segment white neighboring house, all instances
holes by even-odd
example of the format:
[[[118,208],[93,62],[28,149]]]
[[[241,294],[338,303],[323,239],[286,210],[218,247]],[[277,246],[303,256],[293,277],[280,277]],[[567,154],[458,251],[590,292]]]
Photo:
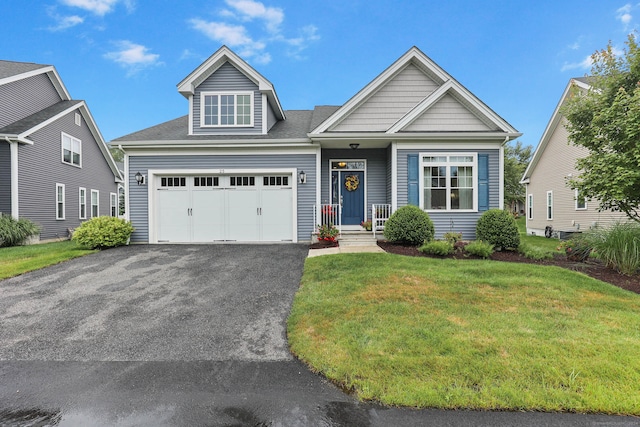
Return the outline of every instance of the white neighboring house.
[[[598,200],[585,200],[576,190],[572,190],[567,183],[568,179],[578,176],[579,172],[575,166],[577,159],[584,157],[589,153],[586,148],[570,144],[568,140],[567,121],[560,111],[571,91],[575,87],[585,91],[589,90],[588,78],[572,78],[565,89],[559,102],[555,109],[521,181],[526,187],[526,234],[537,235],[545,235],[548,226],[554,230],[554,236],[584,231],[597,226],[605,226],[617,221],[627,219],[624,213],[608,211],[598,212]]]

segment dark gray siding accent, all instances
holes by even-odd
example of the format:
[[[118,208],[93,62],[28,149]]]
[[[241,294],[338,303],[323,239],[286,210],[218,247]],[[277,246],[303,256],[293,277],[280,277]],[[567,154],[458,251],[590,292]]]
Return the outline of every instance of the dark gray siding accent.
[[[478,219],[482,213],[468,212],[459,213],[451,212],[428,212],[434,224],[436,233],[436,238],[441,238],[444,233],[451,231],[462,232],[464,239],[475,239],[475,227]],[[415,150],[398,150],[397,168],[398,174],[398,207],[406,206],[408,199],[407,191],[408,185],[407,155],[428,152],[469,152],[474,150],[457,150],[449,149],[435,150],[417,149]],[[489,155],[489,208],[502,208],[499,205],[499,149],[493,150],[476,150],[477,153],[484,153]]]
[[[388,170],[389,164],[387,158],[388,149],[374,149],[340,150],[337,149],[333,150],[322,150],[321,171],[321,204],[330,203],[330,160],[366,159],[366,184],[367,212],[368,218],[371,218],[371,205],[390,203],[390,198],[388,198],[388,177],[390,173]]]
[[[0,86],[0,128],[35,113],[62,100],[55,88],[46,74],[40,74],[25,79],[19,80]]]
[[[266,105],[267,111],[267,131],[268,131],[276,124],[277,120],[277,119],[273,110],[270,104],[267,101]]]
[[[195,90],[193,101],[193,130],[194,134],[231,134],[262,133],[262,97],[258,89],[257,85],[232,65],[227,62],[198,86]],[[254,108],[253,115],[254,124],[253,128],[241,127],[200,127],[200,118],[201,106],[200,93],[209,91],[226,91],[230,92],[243,91],[254,91]]]
[[[298,184],[297,205],[297,214],[298,228],[297,235],[298,241],[311,241],[311,235],[314,230],[313,217],[313,207],[315,203],[316,172],[315,154],[299,154],[283,155],[276,152],[272,154],[222,155],[186,155],[164,156],[130,156],[129,161],[129,199],[130,219],[136,229],[132,236],[132,242],[145,243],[149,241],[148,202],[148,185],[138,186],[134,177],[137,172],[147,175],[149,169],[265,169],[294,168],[305,171],[308,181],[304,184]]]
[[[40,239],[67,237],[67,229],[79,226],[79,187],[85,187],[87,191],[87,208],[90,213],[90,202],[89,197],[92,189],[99,191],[99,215],[109,215],[109,192],[117,193],[117,186],[113,175],[96,142],[83,119],[80,127],[75,124],[75,110],[71,112],[31,135],[30,139],[34,140],[34,145],[21,145],[19,149],[19,203],[20,215],[38,223],[42,227]],[[61,131],[81,140],[82,144],[82,168],[62,163],[61,158]],[[56,183],[65,184],[65,220],[56,220]]]
[[[11,214],[11,170],[10,147],[9,143],[0,142],[0,213]]]

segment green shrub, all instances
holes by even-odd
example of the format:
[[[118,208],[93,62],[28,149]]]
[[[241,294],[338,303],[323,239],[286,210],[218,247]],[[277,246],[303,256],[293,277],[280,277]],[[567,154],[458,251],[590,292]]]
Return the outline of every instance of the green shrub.
[[[462,240],[462,233],[458,232],[448,232],[443,234],[443,239],[454,245],[458,242]]]
[[[518,252],[527,258],[538,261],[548,259],[552,259],[554,256],[554,252],[548,249],[541,247],[534,246],[523,242],[518,246]]]
[[[442,256],[447,256],[452,254],[455,250],[453,244],[445,240],[434,241],[428,242],[421,246],[418,250],[423,253],[431,255]]]
[[[0,247],[8,247],[22,244],[30,237],[39,233],[40,227],[33,222],[25,218],[15,219],[10,215],[4,214],[0,214]]]
[[[513,250],[517,249],[520,243],[520,237],[515,219],[509,212],[498,209],[492,209],[483,213],[476,225],[476,238],[487,242],[494,245],[495,250]]]
[[[134,229],[130,222],[119,218],[107,216],[99,216],[91,219],[83,223],[74,231],[72,239],[77,242],[80,246],[90,249],[99,249],[119,246],[127,244]]]
[[[589,257],[593,249],[591,243],[583,236],[575,236],[568,240],[561,242],[558,250],[564,251],[566,255],[567,259],[572,261],[585,262]]]
[[[630,222],[620,223],[615,224],[608,228],[602,229],[596,229],[586,234],[585,239],[593,248],[596,256],[607,264],[606,265],[617,270],[618,272],[629,275],[633,274],[640,269],[640,224]]]
[[[469,243],[464,247],[464,251],[470,255],[477,256],[485,259],[489,258],[494,251],[493,249],[493,245],[489,243],[480,240],[476,240]]]
[[[384,235],[387,240],[394,243],[417,246],[432,240],[435,232],[433,223],[428,214],[416,206],[410,205],[406,205],[395,211],[385,223],[384,231]]]

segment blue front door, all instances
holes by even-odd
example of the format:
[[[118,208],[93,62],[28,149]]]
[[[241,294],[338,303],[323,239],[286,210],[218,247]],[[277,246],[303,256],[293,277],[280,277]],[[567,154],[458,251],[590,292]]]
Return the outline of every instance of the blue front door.
[[[342,225],[360,225],[364,218],[364,171],[339,171],[341,184],[342,208]]]

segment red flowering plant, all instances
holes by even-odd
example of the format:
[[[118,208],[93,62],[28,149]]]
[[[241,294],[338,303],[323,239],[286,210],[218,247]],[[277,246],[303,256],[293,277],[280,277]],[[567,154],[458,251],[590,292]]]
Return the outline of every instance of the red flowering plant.
[[[560,246],[557,249],[565,252],[567,259],[574,261],[585,262],[589,257],[593,249],[591,245],[583,238],[572,238],[572,239],[561,242]]]
[[[318,239],[331,242],[334,242],[340,231],[332,224],[324,224],[322,225],[318,225]]]
[[[371,220],[361,221],[361,227],[362,227],[367,231],[371,231],[372,229],[372,222]]]

